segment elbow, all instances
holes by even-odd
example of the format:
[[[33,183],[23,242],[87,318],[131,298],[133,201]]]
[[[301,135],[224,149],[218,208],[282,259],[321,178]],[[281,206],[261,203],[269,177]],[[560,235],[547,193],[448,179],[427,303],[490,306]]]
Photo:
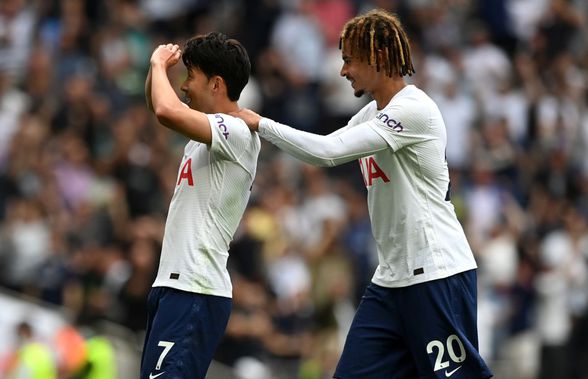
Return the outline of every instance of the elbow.
[[[323,147],[323,151],[321,155],[315,157],[318,161],[317,165],[321,167],[333,167],[337,166],[337,159],[340,155],[337,148],[327,143]]]
[[[154,108],[150,97],[146,95],[145,97],[145,101],[148,109],[153,112],[154,112]]]
[[[327,149],[325,149],[319,153],[320,152],[311,152],[307,150],[299,156],[300,159],[312,165],[320,167],[332,167],[337,166],[337,155]]]
[[[324,160],[320,162],[319,166],[322,167],[333,167],[337,166],[337,165],[334,160],[328,159],[330,160]]]
[[[162,105],[157,105],[159,106],[152,107],[152,109],[156,117],[161,124],[165,125],[169,124],[172,120],[174,113],[173,109],[169,107]]]
[[[332,167],[336,166],[336,164],[334,160],[326,158],[321,158],[314,156],[315,157],[304,159],[305,162],[315,166],[322,167]]]

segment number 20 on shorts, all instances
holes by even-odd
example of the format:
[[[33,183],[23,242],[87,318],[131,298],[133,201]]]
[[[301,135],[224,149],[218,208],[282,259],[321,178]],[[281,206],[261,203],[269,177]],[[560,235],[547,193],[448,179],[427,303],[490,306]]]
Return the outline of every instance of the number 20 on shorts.
[[[453,334],[447,338],[446,344],[438,340],[432,340],[427,345],[427,353],[432,354],[436,352],[436,356],[434,368],[434,372],[446,368],[450,365],[450,361],[444,360],[446,351],[449,358],[456,363],[462,363],[466,358],[466,351],[463,344],[457,335]],[[457,352],[455,348],[455,347],[457,347]]]

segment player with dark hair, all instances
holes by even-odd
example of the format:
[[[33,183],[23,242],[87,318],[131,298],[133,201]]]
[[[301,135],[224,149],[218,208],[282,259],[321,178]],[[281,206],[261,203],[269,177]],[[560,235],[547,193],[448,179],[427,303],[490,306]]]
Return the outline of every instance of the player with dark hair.
[[[326,136],[321,136],[297,130],[246,110],[235,113],[264,138],[296,157],[313,165],[334,166],[357,159],[365,182],[372,229],[377,245],[379,264],[357,310],[335,373],[337,379],[490,378],[492,374],[478,352],[477,315],[476,262],[449,198],[449,173],[444,154],[446,146],[446,130],[440,111],[431,98],[414,85],[407,85],[403,77],[414,73],[409,41],[397,17],[383,10],[374,10],[348,21],[341,34],[340,44],[343,62],[341,75],[349,80],[357,97],[367,92],[374,100],[352,117],[348,125]]]
[[[186,43],[183,54],[177,44],[160,45],[151,56],[151,67],[145,85],[146,102],[161,124],[191,139],[185,147],[167,217],[158,273],[148,298],[148,324],[141,365],[141,379],[168,378],[204,378],[216,348],[225,330],[231,311],[232,286],[227,268],[229,246],[246,207],[255,173],[260,145],[259,137],[250,131],[242,120],[227,114],[239,109],[237,101],[248,80],[251,67],[247,53],[239,42],[220,33],[195,36]],[[167,70],[179,62],[181,57],[187,69],[187,79],[180,85],[188,106],[180,101],[168,79]]]
[[[228,99],[234,102],[238,100],[242,91],[248,82],[251,67],[247,53],[244,48],[237,40],[225,38],[221,33],[212,33],[206,38],[198,36],[187,41],[182,56],[182,60],[188,71],[194,68],[199,69],[209,78],[216,75],[224,79],[227,89],[227,95]]]

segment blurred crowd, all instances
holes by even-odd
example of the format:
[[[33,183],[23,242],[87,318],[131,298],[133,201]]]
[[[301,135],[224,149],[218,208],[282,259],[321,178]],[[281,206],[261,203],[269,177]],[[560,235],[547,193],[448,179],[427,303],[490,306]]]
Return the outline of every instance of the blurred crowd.
[[[239,104],[300,129],[325,134],[339,128],[369,100],[355,98],[347,82],[339,76],[341,62],[337,39],[344,23],[359,12],[378,7],[398,13],[409,34],[417,73],[408,80],[428,92],[439,105],[447,126],[452,200],[478,261],[480,350],[500,379],[588,379],[588,3],[583,0],[19,0],[1,0],[0,5],[0,286],[64,308],[78,326],[108,319],[133,331],[140,350],[146,321],[145,300],[155,275],[167,208],[173,189],[185,139],[158,124],[145,105],[143,87],[152,48],[163,42],[181,43],[194,34],[218,30],[240,40],[249,51],[254,72]],[[365,188],[356,162],[329,169],[307,166],[264,143],[250,203],[231,248],[229,263],[234,289],[233,313],[216,358],[244,379],[330,379],[356,306],[374,270],[376,258],[365,201]],[[170,71],[175,84],[183,80],[183,66]]]

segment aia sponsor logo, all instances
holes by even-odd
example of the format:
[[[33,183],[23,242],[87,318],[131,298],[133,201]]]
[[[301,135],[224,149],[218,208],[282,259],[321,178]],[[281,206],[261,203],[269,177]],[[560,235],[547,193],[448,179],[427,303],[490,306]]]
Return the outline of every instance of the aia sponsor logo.
[[[188,158],[183,164],[179,174],[177,184],[175,185],[179,186],[183,180],[187,180],[187,184],[190,186],[194,186],[194,181],[192,173],[192,158]]]
[[[178,180],[176,185],[179,186],[184,181],[186,181],[188,186],[194,186],[194,180],[192,172],[192,158],[189,158],[183,162],[179,173]],[[215,114],[214,116],[216,120],[217,127],[221,130],[222,134],[227,140],[229,136],[229,132],[227,127],[223,116],[219,114]]]
[[[359,161],[361,171],[366,187],[371,187],[376,180],[380,180],[387,184],[390,180],[385,173],[379,166],[372,155],[368,157],[360,158]]]
[[[398,121],[392,118],[386,114],[384,113],[380,113],[375,117],[387,126],[397,132],[402,132],[403,130],[403,126],[400,121]]]

